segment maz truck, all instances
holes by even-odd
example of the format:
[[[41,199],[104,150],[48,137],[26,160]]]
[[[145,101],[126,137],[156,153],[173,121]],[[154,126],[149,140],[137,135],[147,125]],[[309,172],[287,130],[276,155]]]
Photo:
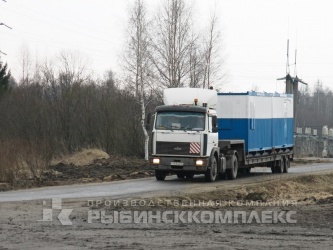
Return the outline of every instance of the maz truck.
[[[249,92],[245,93],[220,93],[210,89],[186,88],[170,88],[164,90],[164,105],[156,107],[151,138],[151,147],[150,162],[157,180],[164,180],[168,174],[176,174],[178,178],[191,178],[198,174],[204,174],[207,181],[212,182],[218,177],[222,178],[235,179],[239,171],[250,173],[252,167],[270,167],[273,173],[287,173],[293,158],[293,96],[289,94]]]

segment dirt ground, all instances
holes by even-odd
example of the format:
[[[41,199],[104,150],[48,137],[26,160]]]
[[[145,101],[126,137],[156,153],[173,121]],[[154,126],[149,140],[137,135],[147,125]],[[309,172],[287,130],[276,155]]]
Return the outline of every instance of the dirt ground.
[[[139,197],[114,202],[108,198],[101,200],[90,201],[77,199],[63,200],[61,209],[74,209],[68,217],[73,225],[62,225],[59,220],[60,208],[52,210],[52,221],[40,221],[43,217],[43,209],[51,209],[51,201],[41,201],[0,203],[0,249],[97,249],[216,249],[332,249],[333,243],[333,183],[333,172],[322,174],[308,174],[281,180],[276,180],[264,183],[241,185],[229,189],[221,188],[207,192],[203,189],[200,193],[187,192],[175,197],[154,197],[143,199]],[[100,215],[104,212],[109,215],[115,212],[127,212],[129,211],[144,211],[161,212],[166,211],[219,212],[224,213],[236,211],[246,213],[247,217],[254,211],[260,214],[261,212],[292,213],[292,223],[285,223],[281,221],[266,223],[262,220],[258,222],[253,220],[249,223],[240,220],[223,223],[199,223],[175,220],[175,213],[170,216],[172,223],[153,221],[149,223],[114,223],[114,221],[103,221],[98,216],[89,222],[89,213],[94,213]],[[226,202],[220,204],[221,199]],[[192,200],[195,204],[189,205]]]
[[[20,189],[49,186],[67,185],[85,183],[91,183],[106,182],[129,179],[133,179],[153,176],[154,172],[150,170],[146,160],[133,157],[127,157],[111,156],[99,149],[86,149],[70,155],[64,156],[59,159],[54,159],[42,172],[39,179],[29,178],[29,174],[23,174],[22,178],[18,178],[13,184],[7,183],[0,183],[0,192],[4,191]]]
[[[29,188],[51,186],[91,183],[106,182],[129,179],[134,179],[152,176],[154,176],[154,172],[149,167],[148,162],[143,159],[132,157],[127,157],[111,156],[101,150],[92,148],[94,149],[85,149],[81,151],[52,160],[51,164],[44,169],[38,180],[30,178],[28,173],[22,174],[22,177],[17,179],[13,184],[0,182],[0,192],[4,191]],[[291,164],[293,166],[318,163],[331,162],[333,159],[308,157],[310,158],[296,158]]]

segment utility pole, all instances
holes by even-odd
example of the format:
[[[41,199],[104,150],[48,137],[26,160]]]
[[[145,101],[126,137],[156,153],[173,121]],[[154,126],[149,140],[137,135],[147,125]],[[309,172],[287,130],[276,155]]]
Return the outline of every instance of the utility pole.
[[[294,124],[294,133],[296,133],[298,122],[297,111],[297,107],[299,99],[298,83],[301,83],[305,85],[309,85],[308,84],[298,77],[296,71],[296,61],[297,51],[295,51],[295,65],[294,63],[295,71],[295,77],[290,76],[289,57],[289,40],[288,38],[287,45],[287,57],[286,76],[284,77],[276,79],[279,80],[285,80],[286,82],[286,89],[285,93],[288,94],[293,94],[293,104]]]

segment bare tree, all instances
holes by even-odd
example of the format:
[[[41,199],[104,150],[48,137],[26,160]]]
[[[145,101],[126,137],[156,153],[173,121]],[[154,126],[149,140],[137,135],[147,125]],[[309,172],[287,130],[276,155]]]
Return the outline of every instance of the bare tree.
[[[191,69],[190,66],[190,53],[196,39],[193,36],[191,22],[192,15],[191,8],[188,8],[185,1],[177,0],[166,0],[163,5],[156,18],[154,28],[153,28],[151,37],[153,52],[151,56],[152,61],[156,69],[159,80],[164,87],[180,87],[189,85],[188,79],[189,79],[188,75]]]
[[[194,88],[198,88],[202,86],[204,71],[205,69],[203,61],[203,55],[202,50],[199,45],[197,37],[194,33],[192,37],[193,42],[191,43],[189,55],[189,65],[190,69],[189,74],[189,87]]]
[[[221,39],[221,33],[218,27],[218,22],[219,18],[215,12],[211,15],[207,36],[202,36],[205,38],[203,55],[204,57],[204,70],[202,88],[208,88],[221,80],[223,76],[222,71],[222,66],[223,62],[221,54],[222,54]]]
[[[149,136],[147,130],[145,126],[146,108],[146,92],[148,88],[150,65],[148,46],[149,45],[148,32],[147,30],[148,24],[146,17],[146,9],[143,0],[136,0],[130,11],[130,16],[128,32],[129,36],[129,40],[127,50],[125,54],[125,67],[128,73],[126,77],[126,81],[134,83],[135,89],[135,97],[139,100],[141,109],[141,116],[140,121],[142,129],[144,136],[145,159],[148,160],[148,154]]]
[[[57,58],[58,74],[66,77],[66,79],[65,79],[67,83],[78,84],[84,83],[85,81],[89,80],[90,75],[88,73],[89,63],[89,59],[83,55],[78,52],[74,51],[61,51]]]
[[[26,45],[22,45],[20,50],[19,61],[20,59],[21,71],[21,75],[19,81],[20,84],[29,84],[33,74],[33,68],[32,70],[33,62],[31,57],[31,53],[29,47]]]

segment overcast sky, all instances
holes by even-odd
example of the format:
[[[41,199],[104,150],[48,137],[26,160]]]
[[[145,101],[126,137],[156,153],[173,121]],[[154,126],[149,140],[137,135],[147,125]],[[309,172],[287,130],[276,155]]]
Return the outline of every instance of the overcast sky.
[[[261,91],[271,92],[276,91],[280,92],[284,90],[284,83],[275,79],[286,75],[286,51],[287,39],[290,38],[290,72],[294,74],[295,49],[297,49],[297,74],[313,88],[318,79],[326,86],[333,89],[333,1],[327,0],[310,0],[304,1],[298,0],[195,0],[196,15],[204,23],[214,9],[218,12],[220,19],[220,25],[222,32],[225,61],[224,67],[228,76],[228,83],[224,85],[223,91],[234,91],[243,92],[257,88]],[[91,68],[101,77],[105,71],[111,69],[117,72],[119,63],[119,57],[124,38],[129,3],[134,1],[114,0],[5,0],[0,0],[0,23],[4,23],[14,29],[9,29],[3,25],[0,26],[0,50],[8,55],[1,55],[1,60],[8,63],[14,76],[19,76],[20,51],[23,46],[29,47],[32,55],[40,60],[57,54],[62,50],[77,50],[91,59]],[[155,0],[148,0],[149,10],[154,10],[159,1]]]

